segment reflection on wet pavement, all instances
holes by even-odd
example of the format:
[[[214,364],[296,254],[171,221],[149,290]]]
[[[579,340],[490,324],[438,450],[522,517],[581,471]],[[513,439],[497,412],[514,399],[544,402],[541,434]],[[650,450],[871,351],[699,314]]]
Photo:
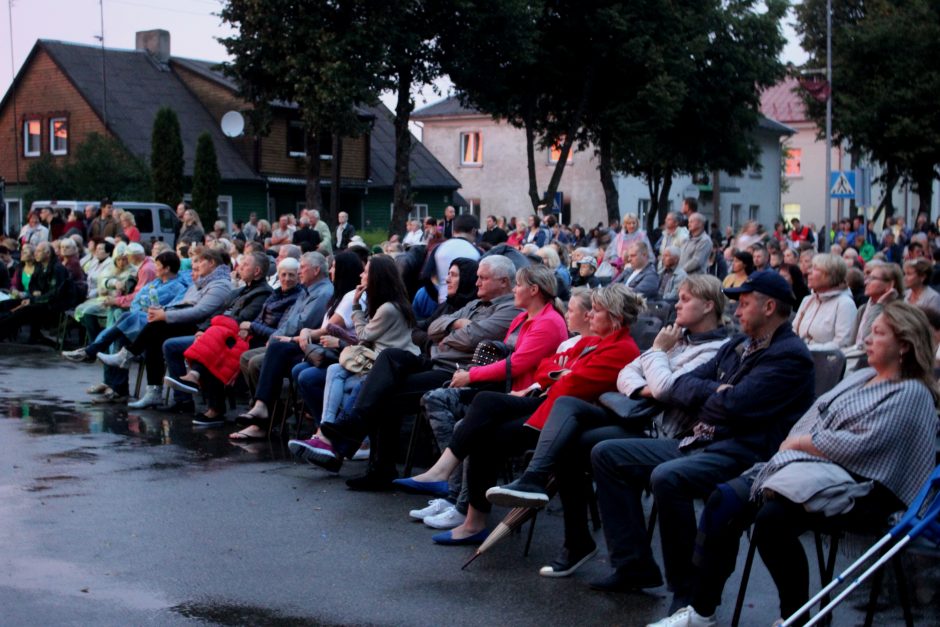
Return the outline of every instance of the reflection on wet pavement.
[[[286,616],[272,609],[224,602],[217,603],[187,603],[176,606],[170,609],[188,618],[198,619],[214,624],[230,626],[249,625],[260,627],[327,627],[332,623],[326,623],[302,617],[292,616]]]
[[[116,446],[152,446],[173,445],[188,453],[187,458],[191,461],[209,460],[222,458],[246,462],[277,460],[290,460],[291,456],[284,443],[276,435],[269,441],[242,443],[231,442],[228,438],[229,430],[193,428],[190,417],[135,410],[130,411],[124,406],[98,406],[51,399],[34,400],[6,399],[0,406],[0,418],[19,419],[29,434],[34,436],[99,434],[104,433],[127,436],[126,440],[119,442]],[[60,459],[93,462],[98,454],[78,448],[52,455]],[[150,468],[157,469],[179,468],[183,463],[155,463]]]

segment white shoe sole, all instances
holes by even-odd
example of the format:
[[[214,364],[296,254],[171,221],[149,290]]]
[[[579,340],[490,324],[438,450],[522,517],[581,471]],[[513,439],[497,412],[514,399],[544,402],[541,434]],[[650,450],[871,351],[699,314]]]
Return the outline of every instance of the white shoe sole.
[[[430,528],[440,530],[447,530],[455,528],[459,526],[465,522],[466,517],[462,516],[457,519],[451,519],[446,522],[436,521],[432,520],[437,516],[429,516],[422,521],[424,525]]]
[[[595,556],[598,552],[598,547],[595,547],[593,551],[592,551],[568,569],[563,571],[554,571],[551,566],[544,566],[539,571],[539,575],[548,578],[561,578],[570,576],[583,565]]]
[[[449,504],[443,508],[435,508],[429,504],[429,506],[421,509],[411,510],[409,512],[409,517],[414,520],[419,522],[423,522],[425,518],[429,518],[440,514],[453,506]]]
[[[353,456],[350,461],[367,461],[370,457],[370,449],[359,449]]]
[[[541,508],[548,504],[549,500],[548,495],[531,492],[525,492],[508,489],[504,487],[498,486],[487,489],[486,496],[487,500],[496,505],[506,507],[514,508],[518,507]]]
[[[336,455],[328,451],[309,445],[305,441],[293,440],[288,442],[288,447],[291,453],[300,459],[313,463],[310,459],[316,459],[322,461],[328,461],[336,459]]]

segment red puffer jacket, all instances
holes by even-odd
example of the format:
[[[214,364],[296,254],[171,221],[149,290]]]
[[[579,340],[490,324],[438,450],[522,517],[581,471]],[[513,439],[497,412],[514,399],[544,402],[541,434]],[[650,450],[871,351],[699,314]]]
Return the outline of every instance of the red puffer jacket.
[[[236,321],[228,317],[219,315],[214,317],[211,321],[211,326],[184,352],[184,356],[187,360],[201,363],[217,378],[226,385],[232,381],[239,371],[240,356],[250,347],[247,342],[238,336],[239,326]]]

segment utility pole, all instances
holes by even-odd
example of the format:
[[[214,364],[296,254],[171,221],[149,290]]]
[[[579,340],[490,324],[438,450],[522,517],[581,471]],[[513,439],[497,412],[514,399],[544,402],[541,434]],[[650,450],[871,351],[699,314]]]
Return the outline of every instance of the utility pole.
[[[826,173],[824,178],[825,184],[825,232],[824,252],[829,252],[831,243],[829,235],[829,231],[832,220],[830,181],[831,171],[832,125],[832,11],[831,0],[827,0],[826,5],[827,44],[826,73],[827,86],[826,115]]]
[[[103,98],[103,121],[106,128],[108,127],[108,114],[107,91],[106,64],[104,20],[103,0],[99,0],[101,33],[100,39],[101,43],[102,63],[102,76],[103,88],[102,92]]]

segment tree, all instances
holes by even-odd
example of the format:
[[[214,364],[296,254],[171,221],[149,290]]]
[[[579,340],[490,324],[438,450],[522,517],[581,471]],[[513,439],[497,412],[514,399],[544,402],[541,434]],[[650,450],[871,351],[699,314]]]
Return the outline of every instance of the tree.
[[[616,65],[633,74],[635,91],[628,91],[615,101],[599,107],[594,133],[611,132],[613,169],[646,179],[650,191],[651,205],[646,221],[647,230],[661,222],[667,209],[672,177],[678,174],[699,174],[719,171],[738,172],[755,163],[758,152],[755,133],[759,119],[759,92],[777,82],[785,71],[778,58],[784,42],[779,25],[786,11],[786,1],[737,0],[733,2],[708,1],[637,6],[631,24],[637,32],[649,34],[629,41],[626,49],[638,51],[634,58]],[[669,39],[662,40],[654,34],[669,31]],[[644,78],[638,83],[634,77],[638,70]]]
[[[211,136],[208,132],[203,132],[198,138],[194,165],[192,195],[192,204],[204,225],[212,225],[218,218],[218,199],[221,177],[219,172],[216,153]]]
[[[252,0],[229,0],[221,13],[222,19],[234,27],[237,34],[220,40],[234,60],[223,68],[239,85],[240,93],[256,111],[249,119],[256,125],[271,118],[268,112],[276,101],[281,101],[281,107],[296,107],[305,127],[306,145],[307,206],[320,211],[322,219],[332,223],[332,216],[339,208],[324,209],[320,187],[320,163],[319,138],[323,133],[340,136],[358,135],[368,128],[356,106],[377,103],[381,80],[380,74],[385,34],[381,30],[382,19],[375,19],[376,6],[362,2],[323,0],[299,3],[292,0],[273,0],[263,3]],[[266,125],[252,129],[259,135],[267,133]]]
[[[459,0],[445,4],[450,10],[449,16],[435,20],[442,32],[436,46],[443,72],[451,76],[461,102],[525,130],[529,195],[533,210],[550,203],[560,182],[572,147],[584,142],[583,121],[595,82],[596,60],[588,54],[594,5],[570,1],[550,2],[546,0]],[[559,157],[544,193],[537,182],[535,151],[552,147],[559,149]],[[481,42],[499,42],[492,46]]]
[[[834,141],[846,141],[855,158],[867,156],[884,167],[883,177],[887,202],[881,205],[891,214],[890,194],[895,184],[902,179],[912,182],[919,196],[920,207],[929,210],[940,157],[940,115],[935,104],[940,98],[940,67],[936,61],[940,54],[940,2],[929,0],[833,0],[832,31],[832,124]],[[808,68],[824,67],[826,59],[826,1],[806,0],[796,7],[797,27],[803,46],[809,53]],[[821,130],[825,128],[825,105],[807,93],[803,96],[810,116]]]
[[[155,116],[152,131],[150,166],[154,200],[175,207],[183,197],[183,180],[184,166],[183,147],[179,122],[176,112],[168,107],[161,107]]]

